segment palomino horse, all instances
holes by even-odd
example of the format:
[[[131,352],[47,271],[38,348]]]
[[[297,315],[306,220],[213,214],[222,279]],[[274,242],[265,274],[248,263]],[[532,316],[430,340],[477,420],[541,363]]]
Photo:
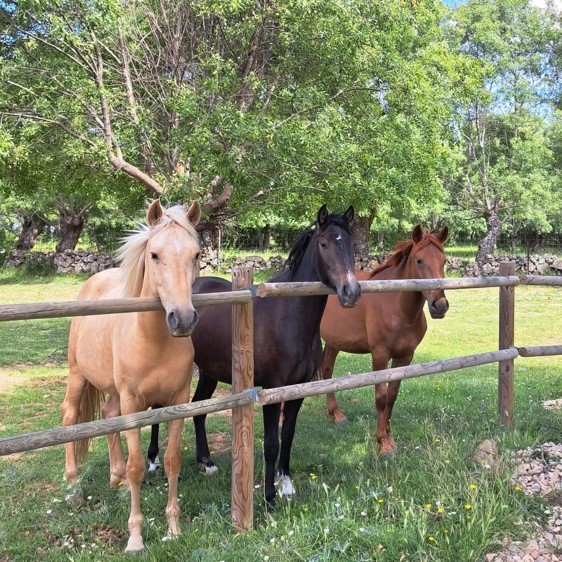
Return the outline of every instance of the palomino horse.
[[[145,410],[154,404],[174,405],[188,402],[194,352],[190,336],[199,318],[192,304],[192,284],[198,272],[199,244],[195,228],[201,213],[199,204],[194,202],[187,212],[180,206],[165,209],[155,200],[147,210],[147,224],[131,235],[118,252],[122,267],[101,272],[89,278],[79,293],[79,300],[130,297],[159,297],[163,307],[160,311],[78,317],[72,319],[68,349],[69,375],[65,399],[61,407],[64,426],[93,420],[105,393],[107,397],[102,409],[103,418]],[[130,534],[125,552],[136,552],[144,549],[141,533],[140,487],[145,472],[140,440],[140,428],[126,431],[128,458],[126,467],[119,434],[108,435],[110,463],[110,486],[124,484],[130,489],[131,507],[128,523]],[[166,513],[170,537],[180,534],[177,493],[178,477],[181,465],[180,440],[183,423],[181,419],[169,422],[169,440],[165,455],[165,468],[169,485]],[[66,444],[66,479],[71,485],[77,482],[78,464],[88,447],[87,442]]]
[[[262,297],[254,302],[254,372],[256,385],[269,388],[305,382],[312,378],[320,367],[321,354],[320,323],[328,296]],[[360,296],[360,288],[354,273],[353,240],[349,230],[354,213],[352,206],[343,214],[329,214],[324,205],[317,214],[316,228],[307,230],[301,234],[290,253],[285,270],[273,278],[274,282],[320,281],[335,289],[341,306],[353,308]],[[231,306],[204,307],[200,312],[199,323],[192,337],[195,350],[195,362],[199,368],[199,379],[193,402],[211,397],[219,381],[231,383],[232,359]],[[278,425],[280,404],[265,405],[263,409],[265,474],[265,497],[268,507],[273,507],[275,499],[275,465],[279,454],[278,485],[280,495],[293,495],[295,491],[290,478],[289,460],[297,418],[303,399],[286,402],[279,449]],[[216,472],[217,468],[211,459],[205,428],[205,415],[194,417],[196,438],[197,462],[208,475]],[[196,280],[193,291],[206,292],[231,291],[231,282],[213,277],[202,277]],[[152,458],[157,453],[158,429],[154,426],[150,449]]]
[[[353,310],[342,310],[333,297],[329,297],[321,325],[321,336],[325,343],[321,366],[322,378],[327,379],[332,377],[336,356],[341,351],[352,353],[371,353],[373,371],[386,369],[390,359],[393,367],[409,365],[416,349],[426,333],[427,325],[423,308],[426,300],[432,318],[443,318],[449,306],[443,290],[416,292],[367,293]],[[390,257],[371,273],[355,272],[360,280],[385,280],[443,278],[445,261],[443,245],[449,233],[446,225],[438,234],[424,233],[418,224],[413,231],[411,239],[399,242]],[[375,385],[375,400],[377,411],[377,438],[382,454],[392,454],[395,449],[395,442],[391,435],[390,421],[393,407],[399,391],[400,381]],[[333,392],[327,395],[328,412],[339,423],[346,421],[345,415],[341,412]]]

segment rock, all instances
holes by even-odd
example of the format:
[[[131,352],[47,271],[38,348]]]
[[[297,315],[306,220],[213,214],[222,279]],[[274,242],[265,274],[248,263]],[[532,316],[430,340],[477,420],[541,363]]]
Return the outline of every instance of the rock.
[[[497,469],[498,463],[498,455],[496,441],[488,439],[481,443],[476,451],[470,460],[474,463],[482,465],[486,468],[494,470]]]

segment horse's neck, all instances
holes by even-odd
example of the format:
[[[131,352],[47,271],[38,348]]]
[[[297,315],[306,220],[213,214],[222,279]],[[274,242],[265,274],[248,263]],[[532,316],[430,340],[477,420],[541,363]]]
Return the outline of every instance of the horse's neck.
[[[320,295],[318,296],[302,296],[290,297],[291,303],[294,303],[294,309],[299,312],[301,322],[304,321],[309,326],[315,327],[319,330],[320,323],[327,301],[327,295]],[[309,246],[307,249],[299,266],[293,275],[290,281],[297,282],[312,282],[323,281],[319,276],[316,270],[315,263],[315,257],[313,248]]]
[[[418,291],[404,291],[395,293],[400,303],[400,309],[404,311],[409,317],[415,317],[420,313],[424,306],[425,300],[422,292]],[[414,278],[409,271],[408,259],[403,259],[400,263],[384,269],[372,278],[374,280],[392,280],[409,279]]]

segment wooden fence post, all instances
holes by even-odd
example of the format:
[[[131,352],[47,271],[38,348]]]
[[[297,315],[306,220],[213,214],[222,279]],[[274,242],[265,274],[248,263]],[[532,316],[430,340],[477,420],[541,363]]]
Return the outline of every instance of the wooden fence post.
[[[500,424],[509,428],[513,428],[514,400],[514,359],[498,362],[498,411]],[[499,310],[499,348],[504,349],[514,346],[514,327],[515,293],[514,287],[510,286],[508,287],[500,287]],[[500,276],[506,276],[515,275],[515,264],[512,262],[500,262],[499,272]]]
[[[232,522],[236,531],[253,529],[254,448],[254,404],[232,409],[232,493],[231,506]],[[233,394],[253,388],[254,382],[254,340],[253,317],[253,303],[250,301],[243,304],[232,304],[232,390]],[[249,267],[233,268],[232,277],[232,290],[253,286],[253,269]]]

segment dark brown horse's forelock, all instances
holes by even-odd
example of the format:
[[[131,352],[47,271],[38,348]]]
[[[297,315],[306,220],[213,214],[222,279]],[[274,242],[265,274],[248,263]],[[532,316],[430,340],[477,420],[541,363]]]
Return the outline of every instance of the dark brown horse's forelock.
[[[299,266],[312,238],[316,231],[316,227],[310,227],[309,229],[301,233],[293,246],[285,263],[285,269],[289,271],[289,278],[292,278]],[[325,223],[320,226],[320,231],[324,231],[331,225],[335,225],[343,229],[346,233],[351,234],[350,226],[343,214],[337,213],[331,213],[328,217]]]
[[[369,279],[371,279],[383,270],[393,266],[399,265],[402,261],[408,258],[414,247],[418,250],[420,250],[432,244],[435,245],[443,254],[445,251],[443,245],[435,235],[429,232],[425,232],[421,241],[417,245],[412,239],[402,240],[396,244],[390,256],[371,272]]]

